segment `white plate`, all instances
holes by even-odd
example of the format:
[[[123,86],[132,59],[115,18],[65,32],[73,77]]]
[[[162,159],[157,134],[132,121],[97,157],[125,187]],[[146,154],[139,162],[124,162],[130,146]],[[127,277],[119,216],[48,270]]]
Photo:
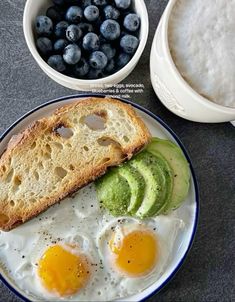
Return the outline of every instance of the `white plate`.
[[[180,146],[190,164],[191,174],[191,181],[190,190],[187,199],[180,208],[176,210],[178,217],[184,221],[185,226],[176,239],[174,247],[174,253],[171,258],[165,271],[159,279],[153,284],[142,292],[125,299],[125,301],[141,301],[151,296],[159,291],[162,287],[168,283],[181,266],[192,244],[195,234],[197,225],[199,209],[199,200],[197,184],[191,162],[181,142],[174,133],[161,119],[139,105],[123,100],[124,102],[131,103],[135,108],[137,112],[142,118],[153,136],[168,139]],[[29,112],[18,120],[11,126],[6,131],[0,138],[0,155],[4,151],[9,140],[13,135],[18,133],[24,129],[28,124],[36,120],[52,113],[55,109],[80,98],[86,97],[92,95],[78,95],[65,97],[51,101],[40,106]],[[11,289],[14,293],[25,301],[32,301],[27,295],[14,284],[4,272],[2,268],[0,268],[0,280]]]

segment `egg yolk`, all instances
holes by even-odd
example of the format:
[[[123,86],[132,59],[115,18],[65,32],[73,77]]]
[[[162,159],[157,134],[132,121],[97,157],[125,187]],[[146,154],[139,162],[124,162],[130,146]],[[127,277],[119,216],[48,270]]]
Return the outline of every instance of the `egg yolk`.
[[[45,288],[52,293],[57,294],[61,296],[65,296],[70,295],[77,293],[80,289],[84,287],[89,279],[90,275],[89,266],[88,260],[83,256],[75,254],[70,251],[59,245],[55,245],[48,248],[43,255],[38,264],[38,274]]]
[[[154,234],[149,231],[145,230],[137,230],[133,231],[123,237],[120,242],[115,239],[115,233],[109,242],[109,246],[111,250],[115,255],[115,265],[125,274],[131,277],[136,277],[145,275],[149,273],[154,267],[158,257],[158,247],[156,238]]]

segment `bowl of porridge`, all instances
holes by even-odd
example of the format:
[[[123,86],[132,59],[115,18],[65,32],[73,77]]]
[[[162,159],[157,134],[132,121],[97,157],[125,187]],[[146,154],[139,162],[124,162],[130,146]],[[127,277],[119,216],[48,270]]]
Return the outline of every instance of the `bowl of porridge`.
[[[170,0],[162,17],[156,31],[152,46],[150,64],[152,85],[161,102],[171,111],[181,117],[192,121],[213,123],[231,121],[235,121],[235,21],[234,17],[235,13],[235,2],[232,0],[210,0],[206,1],[202,0]]]

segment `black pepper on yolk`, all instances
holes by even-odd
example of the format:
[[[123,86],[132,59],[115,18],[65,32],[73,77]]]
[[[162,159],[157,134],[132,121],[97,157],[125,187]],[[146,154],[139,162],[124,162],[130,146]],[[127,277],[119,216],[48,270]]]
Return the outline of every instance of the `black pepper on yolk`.
[[[115,264],[118,269],[126,275],[130,277],[137,277],[142,276],[148,274],[152,270],[156,263],[159,254],[157,240],[155,236],[151,231],[147,230],[135,230],[126,235],[122,238],[119,243],[115,238],[115,232],[109,242],[109,246],[112,252],[115,256]]]
[[[66,296],[71,295],[76,293],[86,285],[88,281],[90,276],[89,263],[87,259],[83,256],[72,252],[71,246],[68,246],[68,249],[60,245],[55,245],[48,248],[43,255],[39,262],[38,269],[38,274],[41,280],[44,287],[50,292],[57,295],[62,296]]]

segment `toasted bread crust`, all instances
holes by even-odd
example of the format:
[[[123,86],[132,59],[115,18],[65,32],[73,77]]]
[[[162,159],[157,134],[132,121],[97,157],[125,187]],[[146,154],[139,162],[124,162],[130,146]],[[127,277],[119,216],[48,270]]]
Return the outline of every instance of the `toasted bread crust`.
[[[104,98],[86,98],[61,107],[50,116],[39,120],[28,126],[24,131],[13,137],[9,142],[7,148],[0,158],[0,228],[5,231],[9,230],[36,216],[46,209],[94,180],[106,172],[107,168],[118,164],[130,158],[150,141],[150,132],[131,106],[114,99]],[[92,131],[85,125],[80,125],[81,121],[77,117],[93,114],[99,114],[104,111],[113,116],[115,123],[120,126],[112,127],[110,115],[105,121],[107,125],[104,130]],[[61,125],[73,129],[73,137],[66,139],[60,136],[56,131]],[[110,138],[117,143],[103,146],[96,143],[100,136]],[[124,133],[126,137],[130,134],[127,142],[119,136]],[[82,149],[84,144],[90,150],[86,152]],[[129,131],[120,129],[126,124]],[[49,181],[44,177],[49,177]],[[119,111],[121,115],[117,116]]]

